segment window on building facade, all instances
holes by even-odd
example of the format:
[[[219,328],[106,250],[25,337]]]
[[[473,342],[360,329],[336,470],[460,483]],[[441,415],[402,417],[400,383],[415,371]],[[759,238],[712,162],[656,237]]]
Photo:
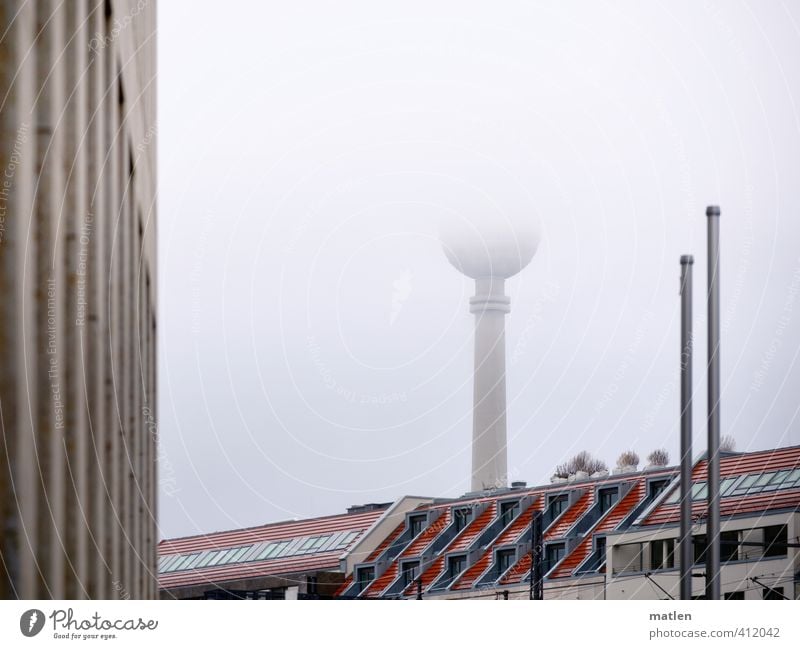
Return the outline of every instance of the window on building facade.
[[[650,548],[651,570],[670,569],[675,567],[674,561],[675,539],[662,539],[651,542]]]
[[[457,556],[452,556],[448,558],[448,574],[450,578],[454,578],[460,574],[466,567],[466,557],[462,555]]]
[[[545,573],[554,568],[559,561],[565,556],[565,543],[559,543],[557,544],[550,544],[546,546],[545,555],[545,564],[544,569]]]
[[[731,561],[735,561],[740,558],[739,553],[741,538],[741,531],[726,531],[720,533],[720,559],[722,562]]]
[[[554,520],[567,508],[568,502],[568,497],[565,493],[557,496],[551,496],[548,506],[550,511],[552,512],[552,519]]]
[[[406,587],[412,584],[416,580],[419,575],[419,569],[420,565],[418,561],[414,561],[403,564],[403,581]]]
[[[763,528],[764,550],[763,557],[783,556],[787,554],[788,530],[786,525],[776,525]]]
[[[638,572],[643,570],[643,543],[633,543],[614,546],[613,551],[613,573]]]
[[[357,580],[359,587],[359,592],[361,592],[367,588],[370,583],[374,580],[375,576],[375,571],[374,567],[365,567],[363,568],[359,568],[357,572]]]
[[[762,598],[765,600],[781,600],[785,599],[784,594],[784,590],[782,586],[777,586],[770,588],[764,588],[762,591]]]
[[[425,526],[426,520],[426,516],[422,515],[423,516],[413,516],[409,518],[409,522],[412,536],[415,537],[421,533]]]
[[[516,561],[516,553],[514,549],[497,550],[497,570],[498,574],[502,574],[512,566]]]
[[[468,524],[471,519],[472,513],[470,509],[466,508],[459,508],[455,509],[454,516],[455,528],[458,533],[465,528]]]
[[[724,594],[724,600],[745,600],[745,595],[744,591],[734,591],[730,592]]]
[[[662,480],[653,480],[648,483],[648,495],[651,500],[656,497],[660,494],[667,488],[670,482],[667,478]]]
[[[605,513],[607,511],[616,503],[619,497],[618,488],[601,489],[599,491],[599,500],[601,512]]]
[[[519,501],[512,501],[510,502],[504,502],[500,504],[500,515],[503,527],[507,526],[515,517],[519,509]]]
[[[706,535],[698,535],[693,537],[693,555],[695,564],[700,564],[705,562],[705,558],[707,546]]]

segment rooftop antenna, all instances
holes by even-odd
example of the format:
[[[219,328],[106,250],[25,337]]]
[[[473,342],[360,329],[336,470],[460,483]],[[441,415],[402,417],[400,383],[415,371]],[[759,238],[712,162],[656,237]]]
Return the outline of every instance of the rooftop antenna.
[[[539,243],[539,230],[532,221],[513,221],[503,214],[491,217],[482,216],[476,219],[460,213],[442,225],[441,240],[446,255],[455,268],[475,281],[475,294],[470,300],[470,312],[475,314],[473,394],[473,421],[471,491],[480,491],[508,487],[507,455],[505,316],[510,310],[510,298],[505,295],[505,280],[519,273],[533,258]]]

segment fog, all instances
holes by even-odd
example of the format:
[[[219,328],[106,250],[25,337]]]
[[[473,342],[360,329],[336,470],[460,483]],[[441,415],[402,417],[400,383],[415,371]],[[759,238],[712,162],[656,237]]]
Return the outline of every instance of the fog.
[[[472,319],[467,306],[475,284],[450,265],[438,240],[441,219],[464,214],[535,221],[542,237],[531,263],[505,285],[512,307],[507,319],[509,471],[511,479],[546,484],[556,464],[585,448],[613,465],[619,453],[632,447],[642,456],[661,446],[678,459],[679,256],[695,254],[695,450],[705,447],[705,205],[722,206],[722,433],[735,437],[738,451],[799,444],[800,254],[800,7],[796,3],[656,2],[374,3],[189,2],[159,2],[159,330],[160,528],[165,537],[255,525],[275,520],[338,513],[353,503],[390,501],[404,494],[456,497],[470,488]]]

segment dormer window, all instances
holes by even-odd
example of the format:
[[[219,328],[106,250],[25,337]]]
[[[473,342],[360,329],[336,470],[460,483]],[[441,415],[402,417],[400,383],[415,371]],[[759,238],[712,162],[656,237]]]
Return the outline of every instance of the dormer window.
[[[497,563],[497,570],[499,575],[501,575],[514,565],[516,561],[516,551],[513,549],[506,549],[504,550],[498,550],[496,555]]]
[[[617,501],[619,497],[619,491],[617,487],[612,488],[599,489],[599,500],[601,512],[604,513],[608,511]]]
[[[454,521],[456,532],[460,532],[462,530],[467,526],[471,519],[472,514],[471,509],[467,508],[458,508],[454,510]]]
[[[374,579],[375,577],[375,571],[374,567],[364,567],[358,569],[357,574],[357,580],[359,587],[359,592],[363,592]]]
[[[416,580],[419,575],[419,569],[420,565],[418,561],[414,561],[403,564],[403,582],[406,587],[412,584]]]
[[[556,496],[551,496],[549,500],[549,508],[552,513],[553,521],[567,508],[568,502],[568,498],[567,494],[561,494]]]
[[[454,578],[458,576],[466,567],[466,556],[462,555],[452,556],[448,558],[448,575],[450,578]]]
[[[504,502],[500,504],[500,516],[503,527],[507,526],[515,517],[519,509],[519,501],[510,501],[508,502]]]
[[[426,522],[427,518],[425,515],[419,515],[415,516],[411,516],[409,519],[409,524],[411,531],[412,536],[415,537],[419,535],[425,527]]]

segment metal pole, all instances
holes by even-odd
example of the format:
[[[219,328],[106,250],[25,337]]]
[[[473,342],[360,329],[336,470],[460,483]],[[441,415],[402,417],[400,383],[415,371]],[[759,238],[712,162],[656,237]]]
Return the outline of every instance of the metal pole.
[[[533,513],[532,530],[532,563],[531,586],[531,599],[538,600],[543,600],[543,568],[542,564],[543,556],[543,539],[542,518],[543,514],[540,510]]]
[[[720,524],[719,501],[720,466],[719,450],[720,436],[720,312],[719,279],[720,269],[719,226],[720,208],[716,206],[708,206],[706,212],[707,217],[708,269],[708,410],[708,453],[707,470],[708,498],[706,576],[706,599],[720,600]]]
[[[681,401],[680,424],[681,428],[680,451],[680,487],[681,491],[679,552],[680,562],[680,599],[685,600],[692,600],[692,581],[693,551],[691,529],[692,450],[692,367],[693,345],[692,318],[692,298],[693,290],[692,281],[693,255],[684,255],[680,258],[681,270],[681,350],[680,355]]]

